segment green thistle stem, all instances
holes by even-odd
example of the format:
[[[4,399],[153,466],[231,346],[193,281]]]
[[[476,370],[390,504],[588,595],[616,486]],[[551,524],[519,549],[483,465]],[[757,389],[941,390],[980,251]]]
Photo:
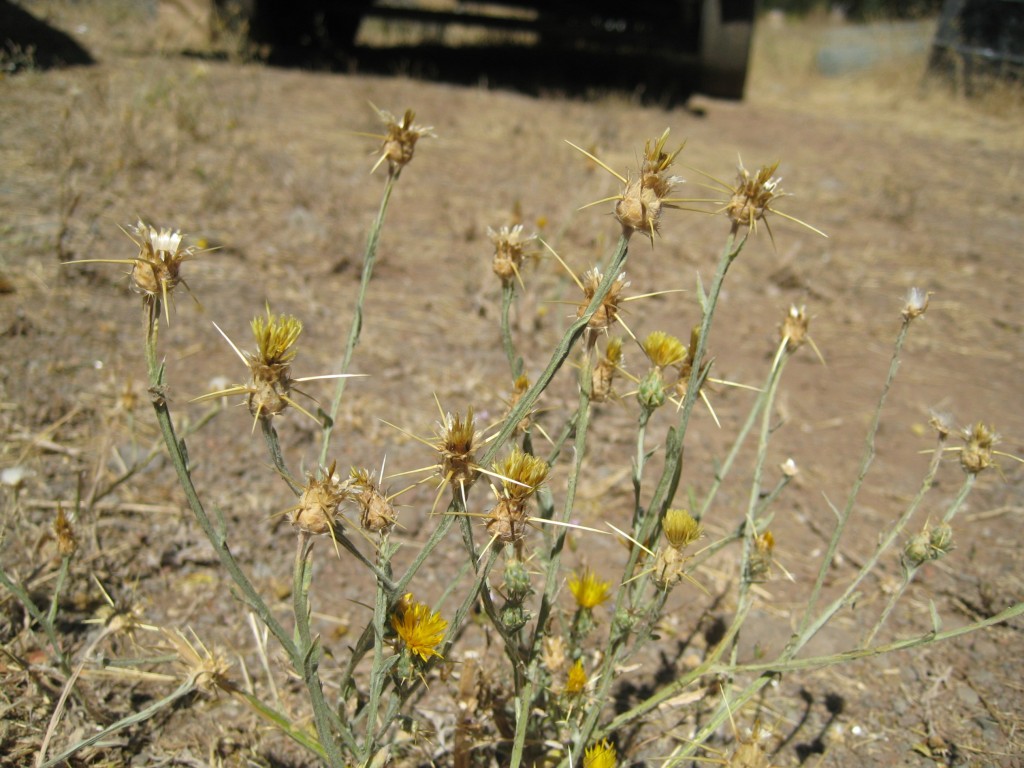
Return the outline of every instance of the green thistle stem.
[[[364,255],[362,274],[349,335],[338,373],[344,374],[348,373],[351,359],[360,337],[363,319],[363,307],[368,286],[371,280],[381,234],[390,198],[398,176],[397,172],[388,176],[377,215],[370,229]],[[339,377],[329,413],[322,430],[319,466],[326,466],[330,443],[335,423],[344,393],[347,379]]]

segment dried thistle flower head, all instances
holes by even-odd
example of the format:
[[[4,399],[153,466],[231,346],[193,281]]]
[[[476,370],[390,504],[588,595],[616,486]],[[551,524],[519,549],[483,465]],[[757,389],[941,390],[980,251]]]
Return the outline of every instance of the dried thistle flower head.
[[[412,593],[408,593],[399,601],[391,618],[391,624],[404,647],[410,654],[417,656],[425,663],[432,657],[441,658],[441,654],[436,650],[443,640],[447,622],[436,612],[431,611],[430,607],[414,600]]]
[[[665,512],[662,524],[664,535],[674,549],[681,550],[700,539],[704,534],[702,525],[685,509],[670,509]]]
[[[726,215],[739,227],[753,229],[758,221],[764,219],[766,213],[771,210],[770,205],[773,199],[784,195],[779,185],[781,180],[774,176],[779,164],[778,161],[770,165],[762,166],[754,176],[740,163],[738,170],[737,181],[731,198],[726,207]]]
[[[180,273],[182,262],[195,257],[195,247],[182,247],[183,236],[179,230],[157,229],[139,220],[137,224],[123,230],[139,249],[138,255],[131,259],[113,259],[107,258],[78,260],[70,263],[108,263],[127,264],[132,267],[129,273],[132,290],[141,294],[151,323],[156,317],[162,301],[166,319],[169,324],[169,297],[178,284],[188,287]]]
[[[664,207],[675,207],[676,200],[668,197],[676,185],[682,182],[681,178],[668,175],[668,171],[683,148],[682,144],[673,152],[665,152],[670,130],[666,129],[660,137],[646,142],[639,175],[635,178],[627,178],[616,172],[588,151],[570,142],[566,142],[616,177],[623,185],[623,191],[612,199],[616,200],[615,214],[622,227],[624,236],[629,237],[638,230],[652,239],[659,230],[659,220]],[[607,199],[596,202],[604,203]]]
[[[397,519],[397,515],[389,497],[382,493],[369,470],[352,467],[350,471],[349,483],[352,490],[351,496],[360,509],[360,523],[362,528],[368,532],[386,535],[393,527]]]
[[[619,318],[620,306],[622,300],[621,293],[631,284],[626,279],[626,275],[623,271],[612,283],[606,295],[599,306],[591,316],[588,322],[588,332],[607,330]],[[584,274],[581,285],[585,297],[577,306],[577,318],[582,318],[593,299],[604,277],[599,268],[595,266]]]
[[[209,648],[201,642],[192,629],[188,628],[188,634],[178,629],[171,630],[161,629],[166,643],[177,656],[177,660],[197,689],[207,693],[214,693],[220,690],[231,692],[235,691],[235,686],[230,682],[229,675],[231,665],[225,653],[217,648]]]
[[[809,332],[810,317],[804,305],[798,307],[791,305],[783,321],[779,327],[780,337],[786,351],[792,354],[806,343],[810,345],[819,361],[825,364],[824,358]]]
[[[564,693],[568,696],[576,696],[582,693],[585,689],[588,678],[581,659],[577,659],[575,663],[569,669],[564,689]]]
[[[585,751],[583,763],[584,768],[614,768],[617,764],[617,755],[615,747],[606,739],[587,748]]]
[[[513,383],[512,393],[507,401],[507,408],[503,418],[507,418],[528,390],[530,386],[530,382],[526,374],[520,374]],[[519,422],[516,427],[516,434],[522,434],[528,431],[532,425],[535,411],[530,410]]]
[[[422,126],[414,123],[415,115],[413,110],[407,109],[401,121],[389,112],[374,107],[387,129],[381,147],[381,154],[371,171],[372,174],[386,160],[388,164],[390,177],[397,177],[405,166],[412,160],[417,141],[422,137],[435,135],[431,126]]]
[[[299,499],[299,503],[288,512],[288,520],[297,530],[310,535],[319,535],[330,534],[332,538],[340,517],[340,505],[353,494],[350,485],[341,481],[335,474],[336,463],[332,464],[319,478],[311,474],[307,476],[307,482]]]
[[[546,670],[552,675],[556,673],[564,667],[566,661],[568,649],[568,645],[564,637],[560,636],[545,636],[543,639],[541,655],[542,662]]]
[[[614,396],[613,381],[622,360],[622,338],[615,337],[609,340],[603,356],[594,367],[592,373],[591,400],[595,402],[603,402]]]
[[[962,436],[965,443],[960,452],[960,459],[961,465],[966,472],[975,475],[992,465],[993,448],[999,437],[994,430],[980,422],[965,429]]]
[[[72,526],[64,511],[63,507],[58,504],[57,514],[54,520],[53,528],[57,543],[57,548],[59,555],[63,558],[72,557],[77,550],[78,543]]]
[[[690,558],[684,555],[680,549],[672,546],[659,549],[655,559],[653,569],[653,578],[656,585],[659,589],[666,591],[678,584],[686,576],[685,571],[686,565]]]
[[[796,350],[806,342],[810,319],[807,314],[805,305],[798,308],[794,305],[791,305],[785,318],[780,326],[780,336],[786,343],[787,350],[791,352]]]
[[[915,287],[911,287],[908,292],[904,307],[901,313],[905,321],[909,322],[923,315],[927,310],[932,293]]]
[[[746,230],[744,237],[756,229],[758,221],[763,221],[774,244],[774,238],[766,214],[771,213],[794,222],[826,238],[825,233],[808,224],[773,207],[774,200],[788,195],[783,193],[780,186],[781,180],[774,175],[778,168],[779,163],[763,166],[753,176],[739,161],[736,185],[731,185],[705,173],[728,194],[728,198],[717,212],[724,212],[732,223],[732,231],[736,234],[741,228]]]
[[[664,150],[670,133],[667,128],[657,140],[648,140],[645,145],[644,157],[638,178],[626,181],[624,190],[616,205],[615,213],[627,237],[636,231],[641,231],[652,239],[658,231],[661,213],[674,186],[682,181],[679,177],[667,175],[668,171],[683,148],[681,144],[674,152],[668,153]]]
[[[589,568],[584,567],[580,572],[575,572],[569,581],[569,587],[579,608],[585,610],[590,610],[610,599],[610,583],[602,580]]]
[[[929,561],[938,560],[951,552],[955,547],[952,526],[947,522],[942,522],[933,528],[926,524],[921,532],[911,537],[905,545],[903,555],[906,566],[917,568]]]
[[[480,471],[474,462],[475,443],[480,436],[475,427],[475,420],[472,407],[469,407],[465,419],[459,414],[446,414],[439,426],[434,445],[440,456],[438,464],[438,472],[444,483],[459,487],[464,495],[466,490],[475,480]]]
[[[504,226],[496,231],[490,228],[486,231],[494,246],[494,252],[492,266],[493,271],[502,281],[504,285],[511,284],[515,279],[522,283],[520,268],[524,260],[525,256],[529,254],[527,247],[536,240],[536,235],[523,236],[523,224],[518,224],[512,227]]]
[[[759,581],[764,579],[770,574],[774,556],[775,539],[770,531],[766,530],[754,537],[748,569],[748,580],[753,581]]]
[[[929,417],[929,424],[936,432],[940,441],[945,441],[953,430],[953,419],[951,414],[932,410]]]

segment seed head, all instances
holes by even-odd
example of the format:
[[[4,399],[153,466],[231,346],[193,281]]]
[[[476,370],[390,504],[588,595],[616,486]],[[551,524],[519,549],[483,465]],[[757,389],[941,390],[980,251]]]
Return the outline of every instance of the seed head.
[[[527,246],[536,240],[536,235],[523,236],[523,225],[518,224],[512,227],[504,226],[496,231],[488,227],[488,234],[495,248],[492,265],[492,269],[505,285],[511,284],[514,280],[521,280],[520,268],[526,255],[528,255]]]
[[[412,655],[418,656],[425,663],[432,657],[442,657],[436,649],[443,639],[448,624],[438,613],[432,612],[429,606],[414,601],[412,593],[408,593],[399,601],[391,618],[391,624],[405,648]]]
[[[965,443],[960,453],[960,459],[961,465],[966,472],[975,475],[992,465],[993,447],[999,438],[994,430],[980,422],[968,428],[963,431],[962,436]]]
[[[617,764],[617,755],[615,747],[606,739],[587,748],[585,752],[583,764],[584,768],[615,768]]]
[[[528,377],[524,374],[520,374],[513,383],[513,389],[510,397],[507,402],[508,407],[505,413],[506,418],[520,401],[525,393],[529,390],[530,384]],[[526,432],[530,429],[533,419],[533,411],[531,411],[519,421],[516,427],[516,434],[521,434]]]
[[[545,636],[543,640],[541,655],[541,659],[545,668],[549,673],[554,674],[563,668],[566,662],[567,646],[566,640],[561,636]]]
[[[685,568],[689,558],[682,554],[682,550],[672,546],[659,549],[654,564],[654,580],[657,587],[662,590],[669,590],[685,578]]]
[[[613,383],[615,374],[619,367],[622,360],[622,339],[617,337],[609,340],[604,355],[593,368],[592,375],[591,400],[595,402],[603,402],[614,396]]]
[[[180,283],[180,266],[182,261],[193,256],[194,248],[181,248],[182,236],[181,232],[168,229],[158,230],[140,221],[131,230],[134,235],[133,239],[140,249],[131,273],[133,289],[140,293],[160,298],[164,297]]]
[[[350,471],[349,483],[352,490],[351,496],[360,508],[360,523],[363,529],[369,532],[385,535],[390,531],[396,522],[397,516],[390,499],[381,492],[370,471],[353,467]]]
[[[381,144],[381,154],[371,172],[375,171],[384,160],[388,162],[390,176],[397,177],[401,171],[412,159],[417,141],[424,136],[434,136],[432,127],[414,124],[415,112],[408,108],[400,122],[391,113],[377,109],[378,115],[386,125],[386,133]]]
[[[947,554],[952,551],[955,547],[953,540],[953,532],[950,523],[943,522],[933,528],[929,535],[929,544],[931,548],[935,553],[936,558]]]
[[[904,557],[907,565],[911,567],[916,568],[931,559],[932,552],[930,546],[928,533],[925,531],[911,537],[904,546]]]
[[[569,582],[569,587],[580,609],[589,610],[607,601],[610,597],[610,584],[602,580],[589,568],[585,568],[580,572],[574,573]]]
[[[904,559],[905,565],[915,569],[926,562],[940,559],[951,552],[955,547],[952,528],[950,524],[945,521],[932,528],[926,524],[921,532],[911,537],[904,546]]]
[[[219,690],[230,691],[237,690],[229,680],[230,664],[226,654],[218,648],[209,648],[200,641],[193,630],[188,629],[188,634],[180,630],[165,629],[161,629],[166,643],[177,656],[177,662],[185,669],[186,673],[198,689],[206,693],[214,693]]]
[[[318,478],[311,474],[307,476],[307,481],[297,505],[288,512],[288,519],[297,530],[312,535],[320,535],[329,534],[333,536],[340,517],[340,504],[352,496],[351,486],[347,483],[341,482],[335,474],[336,465],[334,463]]]
[[[628,237],[634,232],[640,231],[652,239],[659,230],[661,213],[664,206],[673,207],[667,200],[674,186],[683,180],[678,177],[668,175],[668,171],[683,148],[682,144],[672,153],[664,152],[670,129],[666,129],[658,139],[646,141],[639,177],[626,180],[624,189],[616,205],[615,214],[623,229],[623,233]]]
[[[804,305],[798,308],[792,304],[780,327],[780,336],[786,343],[787,351],[794,352],[809,339],[808,332],[810,319]]]
[[[438,466],[440,475],[443,481],[463,489],[471,485],[478,475],[478,470],[474,462],[475,443],[480,436],[476,430],[473,410],[470,406],[464,419],[458,414],[447,414],[439,425],[434,445],[440,456]]]
[[[62,507],[58,506],[56,517],[53,524],[53,528],[57,543],[57,548],[58,552],[62,558],[72,557],[77,550],[78,544],[73,528]]]
[[[748,566],[748,580],[753,581],[759,581],[764,579],[770,574],[772,563],[775,543],[773,534],[766,529],[764,532],[755,536]]]
[[[503,544],[518,544],[525,535],[528,519],[525,507],[525,500],[501,496],[495,505],[487,514],[486,530],[497,541]]]
[[[736,226],[753,229],[758,221],[764,219],[766,213],[771,210],[770,205],[775,198],[784,196],[780,186],[781,179],[773,177],[780,163],[776,162],[774,164],[762,166],[754,177],[742,164],[739,165],[737,181],[731,198],[726,207],[726,213]]]
[[[673,548],[681,550],[700,539],[704,534],[703,527],[686,509],[670,509],[665,513],[662,525],[664,534]]]
[[[923,291],[923,290],[912,286],[908,292],[904,307],[901,314],[905,321],[909,322],[921,316],[926,312],[932,293]]]
[[[588,332],[607,330],[618,318],[622,299],[621,294],[630,284],[626,279],[625,272],[622,272],[611,285],[608,292],[588,322]],[[598,267],[594,267],[583,275],[582,284],[584,298],[579,304],[577,310],[577,318],[582,317],[596,294],[604,276]]]

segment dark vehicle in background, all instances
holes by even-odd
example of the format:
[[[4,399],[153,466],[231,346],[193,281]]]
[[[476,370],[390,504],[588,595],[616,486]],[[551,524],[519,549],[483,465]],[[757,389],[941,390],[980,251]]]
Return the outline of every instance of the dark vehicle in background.
[[[434,59],[427,69],[477,70],[491,82],[510,76],[543,73],[560,81],[577,77],[655,93],[679,87],[729,99],[743,97],[755,11],[755,0],[503,0],[485,2],[388,0],[216,0],[221,12],[243,19],[251,41],[264,49],[271,60],[311,56],[324,61],[359,52],[360,25],[373,21],[414,25],[436,30],[454,26],[481,29],[487,40],[475,45],[443,45],[433,41],[415,51],[413,45],[372,48],[378,58],[387,49],[393,58],[415,58],[429,48]]]

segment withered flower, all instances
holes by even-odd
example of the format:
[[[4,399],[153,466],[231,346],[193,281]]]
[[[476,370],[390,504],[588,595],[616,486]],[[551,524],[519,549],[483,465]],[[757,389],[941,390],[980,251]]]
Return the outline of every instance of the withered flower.
[[[522,281],[520,269],[525,257],[530,253],[527,247],[536,240],[536,235],[523,236],[523,224],[518,224],[512,227],[502,226],[498,231],[488,228],[487,233],[494,246],[494,252],[492,266],[493,271],[502,281],[503,285],[511,284],[513,280],[517,280],[522,286]]]
[[[417,141],[422,137],[435,135],[431,126],[422,126],[414,123],[415,115],[413,110],[407,108],[401,121],[390,113],[373,106],[386,127],[386,134],[382,137],[381,154],[371,170],[372,174],[386,159],[388,163],[390,176],[397,178],[403,168],[412,160]]]
[[[683,179],[667,174],[682,149],[682,144],[673,152],[664,151],[670,134],[667,128],[660,137],[646,141],[641,169],[636,177],[625,177],[616,172],[589,152],[574,144],[566,142],[588,157],[614,176],[623,184],[623,192],[610,199],[616,201],[615,214],[626,238],[638,231],[653,239],[659,228],[660,217],[664,207],[675,207],[680,200],[669,197],[675,185],[681,183]],[[591,204],[606,202],[607,198]]]

